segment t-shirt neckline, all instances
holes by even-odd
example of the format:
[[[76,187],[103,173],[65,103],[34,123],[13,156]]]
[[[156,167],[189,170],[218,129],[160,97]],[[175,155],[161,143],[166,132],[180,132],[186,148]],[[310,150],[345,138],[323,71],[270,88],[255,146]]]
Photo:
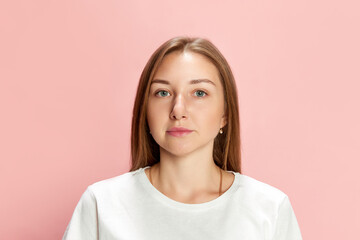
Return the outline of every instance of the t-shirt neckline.
[[[201,203],[192,204],[179,202],[170,198],[162,193],[152,185],[145,172],[145,169],[152,167],[147,165],[146,167],[140,168],[139,171],[140,175],[140,179],[143,185],[150,195],[163,203],[179,209],[186,210],[197,210],[206,209],[214,206],[220,204],[225,201],[236,191],[239,186],[240,177],[240,173],[232,171],[226,171],[233,173],[235,177],[231,186],[223,194],[216,198],[207,202]]]

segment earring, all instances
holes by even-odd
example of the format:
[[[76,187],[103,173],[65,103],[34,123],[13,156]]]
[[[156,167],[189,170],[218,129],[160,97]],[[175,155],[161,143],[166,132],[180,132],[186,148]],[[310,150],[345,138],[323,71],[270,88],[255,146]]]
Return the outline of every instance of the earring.
[[[222,128],[221,127],[219,133],[222,134],[223,132]]]

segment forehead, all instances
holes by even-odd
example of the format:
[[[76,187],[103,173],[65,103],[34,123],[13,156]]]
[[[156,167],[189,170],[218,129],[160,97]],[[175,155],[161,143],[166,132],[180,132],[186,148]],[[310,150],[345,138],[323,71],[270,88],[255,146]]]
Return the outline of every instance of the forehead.
[[[215,86],[221,85],[219,77],[219,72],[215,65],[206,57],[201,54],[187,51],[183,52],[176,51],[166,55],[163,59],[160,65],[156,71],[153,78],[153,83],[163,83],[168,82],[168,84],[174,83],[187,82],[191,84],[202,83],[209,83]],[[164,81],[156,81],[160,79]]]

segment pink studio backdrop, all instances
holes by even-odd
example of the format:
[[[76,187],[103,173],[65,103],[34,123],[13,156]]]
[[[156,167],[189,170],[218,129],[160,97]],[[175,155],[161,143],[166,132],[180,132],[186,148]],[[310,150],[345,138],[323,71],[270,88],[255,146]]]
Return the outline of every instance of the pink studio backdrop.
[[[0,106],[0,234],[2,239],[61,239],[77,203],[87,186],[97,181],[128,172],[130,164],[130,132],[133,103],[140,74],[152,52],[162,43],[172,37],[182,35],[205,37],[211,40],[223,53],[232,67],[238,86],[241,125],[243,173],[281,189],[289,196],[298,220],[304,239],[359,239],[360,197],[359,161],[360,157],[359,70],[360,59],[359,8],[357,1],[288,1],[284,0],[266,1],[138,1],[82,1],[78,0],[56,1],[1,1],[0,6]]]

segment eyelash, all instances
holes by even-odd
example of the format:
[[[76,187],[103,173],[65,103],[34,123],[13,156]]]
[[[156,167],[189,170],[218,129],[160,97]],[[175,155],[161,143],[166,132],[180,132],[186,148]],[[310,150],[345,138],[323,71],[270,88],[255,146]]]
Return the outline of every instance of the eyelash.
[[[203,90],[196,90],[196,92],[202,92],[206,95],[198,98],[203,98],[209,94],[205,91]],[[156,97],[158,94],[158,93],[163,92],[169,92],[165,90],[160,90],[156,92],[155,93]]]

